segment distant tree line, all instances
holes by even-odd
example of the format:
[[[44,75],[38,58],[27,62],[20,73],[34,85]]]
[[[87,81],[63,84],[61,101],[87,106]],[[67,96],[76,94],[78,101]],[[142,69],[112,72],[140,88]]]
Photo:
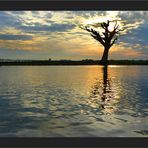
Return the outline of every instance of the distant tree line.
[[[99,65],[97,64],[102,65],[101,60],[84,59],[84,60],[75,61],[71,60],[0,60],[0,66],[7,65]],[[148,65],[148,60],[108,60],[108,64],[111,65]]]

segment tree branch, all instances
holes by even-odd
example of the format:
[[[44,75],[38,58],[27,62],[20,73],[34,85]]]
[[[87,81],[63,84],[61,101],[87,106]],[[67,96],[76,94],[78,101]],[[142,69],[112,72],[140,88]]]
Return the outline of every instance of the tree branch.
[[[115,43],[118,38],[117,36],[112,42],[110,45],[110,47]]]
[[[117,39],[117,37],[114,35],[118,34],[119,30],[120,32],[119,25],[118,26],[117,21],[115,24],[113,28],[113,31],[109,31],[109,28],[108,30],[110,23],[109,19],[106,24],[106,22],[101,23],[101,27],[103,28],[104,32],[102,32],[101,36],[100,33],[92,28],[87,26],[81,27],[79,28],[83,28],[82,29],[87,31],[91,33],[91,35],[94,39],[98,41],[105,47],[110,47],[114,44]],[[115,36],[115,38],[113,37]]]
[[[91,28],[89,28],[86,26],[84,27],[80,27],[83,29],[91,33],[91,36],[98,41],[104,46],[105,46],[105,43],[99,33],[100,32],[98,32]]]

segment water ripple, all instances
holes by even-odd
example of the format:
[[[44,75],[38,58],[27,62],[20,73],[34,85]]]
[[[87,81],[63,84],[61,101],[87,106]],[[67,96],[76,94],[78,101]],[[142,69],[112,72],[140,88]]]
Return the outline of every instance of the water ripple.
[[[147,78],[148,72],[145,66],[133,66],[129,67],[124,66],[104,68],[100,66],[77,66],[79,67],[71,66],[48,67],[40,66],[11,67],[2,67],[0,75],[0,99],[0,136],[43,136],[51,137],[58,136],[92,136],[133,136],[137,137],[142,136],[148,136],[148,117],[148,96],[147,92],[148,80]],[[129,72],[127,74],[127,67]]]

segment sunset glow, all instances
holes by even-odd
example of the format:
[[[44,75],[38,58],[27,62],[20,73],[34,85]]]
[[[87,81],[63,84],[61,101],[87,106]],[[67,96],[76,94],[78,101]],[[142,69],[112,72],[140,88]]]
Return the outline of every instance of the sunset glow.
[[[120,33],[119,39],[117,43],[111,48],[110,53],[109,59],[147,59],[148,55],[147,32],[147,21],[148,15],[147,11],[0,11],[0,19],[2,20],[0,23],[0,58],[21,59],[50,59],[48,58],[57,59],[71,59],[75,60],[86,59],[100,59],[103,51],[103,47],[90,36],[88,32],[86,32],[79,27],[81,25],[85,25],[92,26],[100,31],[102,31],[99,23],[105,22],[109,19],[111,21],[110,25],[109,30],[112,31],[116,23],[122,31]]]

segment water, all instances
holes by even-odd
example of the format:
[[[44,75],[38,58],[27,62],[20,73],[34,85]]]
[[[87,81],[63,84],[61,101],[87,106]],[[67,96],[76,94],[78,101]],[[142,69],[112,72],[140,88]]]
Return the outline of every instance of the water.
[[[104,68],[101,66],[8,66],[0,67],[0,136],[3,137],[101,137],[148,137],[148,70],[148,66],[109,66],[108,68]]]

